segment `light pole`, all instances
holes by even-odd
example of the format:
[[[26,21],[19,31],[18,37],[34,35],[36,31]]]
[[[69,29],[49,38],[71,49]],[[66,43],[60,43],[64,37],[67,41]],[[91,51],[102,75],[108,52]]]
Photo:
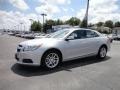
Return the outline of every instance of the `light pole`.
[[[3,29],[5,32],[5,24],[3,24]]]
[[[16,30],[16,26],[14,26],[14,32]]]
[[[22,30],[22,24],[24,23],[20,23],[21,25],[21,32]]]
[[[18,26],[18,32],[19,30],[19,24]]]
[[[44,13],[42,13],[41,16],[43,16],[43,26],[42,33],[44,29],[44,17],[48,15]]]
[[[31,21],[31,25],[33,23],[33,19],[28,19]]]
[[[25,29],[25,23],[24,26],[24,33],[25,31],[26,27]]]

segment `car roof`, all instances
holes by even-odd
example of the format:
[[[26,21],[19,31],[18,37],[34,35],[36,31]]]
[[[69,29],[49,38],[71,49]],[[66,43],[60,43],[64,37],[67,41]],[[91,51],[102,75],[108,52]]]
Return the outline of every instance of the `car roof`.
[[[77,30],[92,30],[92,29],[80,28],[68,28],[63,30],[67,30],[74,31]]]
[[[82,28],[69,28],[64,30],[70,30],[70,33],[77,30],[88,30],[96,32],[99,36],[100,35],[102,34],[97,31],[92,29]]]

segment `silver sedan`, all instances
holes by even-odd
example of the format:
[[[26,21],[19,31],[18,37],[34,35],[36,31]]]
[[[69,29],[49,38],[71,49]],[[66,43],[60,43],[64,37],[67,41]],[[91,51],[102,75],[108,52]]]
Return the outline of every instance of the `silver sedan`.
[[[31,40],[23,42],[18,45],[16,54],[15,55],[18,64],[27,65],[43,66],[47,68],[52,69],[56,67],[62,62],[70,60],[74,60],[78,58],[81,58],[95,55],[99,58],[102,59],[106,57],[107,51],[111,50],[110,49],[110,39],[106,36],[104,36],[98,32],[90,29],[78,28],[72,28],[70,29],[64,29],[56,32],[52,34],[47,37],[44,38]]]

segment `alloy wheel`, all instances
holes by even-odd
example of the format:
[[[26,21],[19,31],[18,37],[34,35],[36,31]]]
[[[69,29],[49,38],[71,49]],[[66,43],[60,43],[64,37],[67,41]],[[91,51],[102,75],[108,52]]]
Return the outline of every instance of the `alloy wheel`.
[[[50,53],[46,56],[45,61],[45,63],[47,67],[51,69],[56,67],[59,63],[59,61],[60,59],[58,54],[56,53]]]

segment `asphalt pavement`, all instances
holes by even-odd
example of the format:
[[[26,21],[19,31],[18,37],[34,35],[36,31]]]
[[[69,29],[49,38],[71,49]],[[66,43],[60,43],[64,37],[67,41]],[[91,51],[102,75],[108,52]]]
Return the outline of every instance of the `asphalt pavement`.
[[[14,58],[14,53],[15,55],[17,45],[21,42],[27,40],[25,39],[7,35],[0,35],[0,90],[120,90],[120,42],[118,41],[114,41],[111,46],[111,50],[107,55],[106,59],[102,60],[99,60],[94,57],[92,57],[81,59],[71,61],[63,63],[62,65],[57,68],[53,70],[47,71],[40,67],[36,67],[20,66],[17,63],[16,65],[16,61]]]

